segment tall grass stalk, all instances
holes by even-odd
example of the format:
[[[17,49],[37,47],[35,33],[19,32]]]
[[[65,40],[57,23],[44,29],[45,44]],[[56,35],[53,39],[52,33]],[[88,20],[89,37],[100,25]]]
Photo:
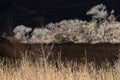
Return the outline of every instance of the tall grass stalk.
[[[39,59],[42,61],[38,61],[35,63],[34,64],[30,62],[30,61],[25,58],[23,58],[22,63],[21,61],[20,66],[15,68],[7,67],[1,65],[0,68],[0,80],[120,80],[120,61],[119,59],[117,63],[116,63],[114,67],[113,67],[109,65],[108,64],[106,68],[103,67],[99,69],[95,68],[93,64],[91,63],[81,64],[83,63],[79,64],[70,62],[66,62],[66,65],[64,65],[61,61],[59,64],[60,68],[56,68],[54,63],[50,63],[46,61],[48,60],[43,59],[45,60]]]

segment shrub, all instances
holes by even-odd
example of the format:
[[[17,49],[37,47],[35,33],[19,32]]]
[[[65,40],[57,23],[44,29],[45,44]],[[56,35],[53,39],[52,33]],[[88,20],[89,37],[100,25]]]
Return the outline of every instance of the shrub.
[[[84,31],[83,27],[80,27],[79,30],[80,35],[82,33],[84,33]]]
[[[57,34],[55,37],[55,38],[58,42],[62,42],[65,41],[65,37],[61,34]]]
[[[15,38],[22,41],[28,40],[26,39],[29,38],[30,34],[29,34],[32,30],[32,28],[27,27],[23,25],[19,25],[21,26],[17,26],[13,31],[14,35],[15,33]]]
[[[72,39],[74,41],[78,41],[76,36],[73,36]]]

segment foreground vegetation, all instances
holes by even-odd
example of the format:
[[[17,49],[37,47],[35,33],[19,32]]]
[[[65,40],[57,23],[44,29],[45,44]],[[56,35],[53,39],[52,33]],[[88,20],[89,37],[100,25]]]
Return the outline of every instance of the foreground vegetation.
[[[106,63],[101,66],[101,68],[97,69],[93,63],[89,63],[85,62],[85,64],[81,63],[82,64],[78,64],[74,62],[66,62],[65,64],[59,60],[58,61],[58,65],[56,68],[56,64],[53,62],[49,62],[44,58],[42,58],[38,61],[33,63],[30,61],[26,59],[28,58],[23,58],[22,62],[18,65],[20,66],[11,66],[11,64],[8,64],[4,65],[1,61],[0,68],[0,80],[120,80],[120,59],[116,62],[114,66],[112,66],[108,64],[106,64]]]
[[[53,53],[52,50],[53,50],[52,47],[50,49],[46,47],[45,48],[41,46],[25,45],[16,43],[14,44],[9,42],[4,39],[0,39],[2,40],[0,41],[2,46],[0,46],[0,50],[2,50],[2,52],[0,53],[0,57],[5,56],[3,57],[7,57],[8,60],[4,59],[0,61],[0,80],[120,80],[120,59],[114,63],[114,65],[112,65],[107,62],[102,62],[101,66],[96,66],[93,62],[89,63],[91,62],[88,63],[88,58],[83,58],[83,63],[79,63],[71,61],[61,61],[60,56],[59,54],[57,59],[55,59],[53,58],[49,60],[49,54]],[[105,52],[109,50],[112,54],[115,51],[110,48],[100,46],[105,49]],[[70,53],[76,55],[75,50],[72,49],[70,49],[74,51],[72,52]],[[100,55],[97,56],[99,57],[104,57],[104,54],[102,54]],[[45,55],[46,56],[42,55],[42,54],[49,53],[47,56],[47,54]],[[29,56],[27,57],[23,57],[22,54],[26,56],[27,55]],[[10,62],[6,63],[8,61],[12,61],[13,59],[13,63]],[[87,54],[91,53],[89,52],[87,51]],[[103,52],[103,50],[99,50],[101,51]],[[4,55],[1,54],[3,52]],[[66,57],[69,55],[70,55],[69,53]],[[81,49],[79,48],[78,48],[79,50]],[[106,55],[108,55],[107,52]],[[20,59],[21,60],[21,61],[18,60]],[[9,45],[10,43],[10,47]],[[40,53],[41,55],[40,57]],[[93,56],[95,56],[94,54]],[[63,57],[62,55],[61,57]],[[16,58],[20,58],[18,59]],[[31,59],[32,57],[32,61]]]

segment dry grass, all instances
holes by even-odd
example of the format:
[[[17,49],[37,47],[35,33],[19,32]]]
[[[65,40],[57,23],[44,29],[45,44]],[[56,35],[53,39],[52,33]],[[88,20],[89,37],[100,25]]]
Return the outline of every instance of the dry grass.
[[[3,65],[1,61],[0,68],[0,80],[120,80],[120,58],[116,63],[114,67],[112,67],[108,64],[104,65],[100,68],[99,69],[95,68],[93,64],[91,63],[81,64],[83,63],[79,64],[75,63],[74,64],[73,66],[72,62],[66,62],[66,65],[65,65],[61,62],[59,62],[59,68],[56,68],[54,63],[47,62],[45,58],[41,58],[40,61],[39,61],[35,63],[34,64],[30,62],[30,61],[25,58],[23,58],[22,62],[21,62],[19,67],[15,67],[13,68],[8,65]]]
[[[12,63],[6,63],[6,65],[5,66],[4,60],[0,61],[0,80],[120,80],[120,59],[116,62],[114,66],[112,66],[107,63],[103,63],[101,67],[102,68],[96,68],[96,66],[92,63],[87,63],[87,61],[85,58],[85,62],[78,64],[75,62],[71,62],[66,60],[66,62],[62,62],[58,56],[58,60],[52,59],[53,60],[49,61],[48,57],[52,52],[52,48],[48,49],[43,47],[33,47],[32,49],[35,49],[36,53],[43,53],[43,54],[47,53],[47,56],[40,56],[38,61],[33,63],[28,59],[25,57],[24,56],[21,62],[20,62],[16,60],[15,64],[13,65],[10,64]],[[31,50],[31,47],[29,52],[29,49],[28,51],[29,48],[23,47],[25,46],[19,46],[17,43],[16,46],[11,53],[11,55],[15,48],[17,52],[16,51],[17,56],[20,52],[21,51],[23,52],[20,54],[27,54],[27,52],[29,53]],[[5,50],[9,49],[10,48],[5,46],[4,48],[1,48],[1,50],[5,48]],[[57,61],[57,65],[56,67],[56,63]],[[12,57],[14,57],[13,54]],[[17,53],[18,51],[19,53]],[[37,54],[36,56],[38,56]],[[5,61],[7,61],[6,59]],[[11,48],[10,49],[11,51]]]

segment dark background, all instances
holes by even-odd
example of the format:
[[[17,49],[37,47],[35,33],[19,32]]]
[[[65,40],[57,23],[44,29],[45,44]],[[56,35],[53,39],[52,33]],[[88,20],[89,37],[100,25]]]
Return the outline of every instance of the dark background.
[[[50,22],[56,22],[60,21],[64,19],[73,19],[77,18],[83,20],[90,20],[90,16],[86,16],[86,13],[91,7],[96,5],[102,3],[107,6],[108,11],[110,12],[111,9],[115,9],[116,13],[115,15],[118,16],[120,13],[120,0],[0,0],[0,28],[1,32],[6,31],[6,32],[11,31],[15,26],[23,24],[24,25],[32,27],[39,27],[46,24]],[[120,20],[120,17],[118,17],[118,20]]]

